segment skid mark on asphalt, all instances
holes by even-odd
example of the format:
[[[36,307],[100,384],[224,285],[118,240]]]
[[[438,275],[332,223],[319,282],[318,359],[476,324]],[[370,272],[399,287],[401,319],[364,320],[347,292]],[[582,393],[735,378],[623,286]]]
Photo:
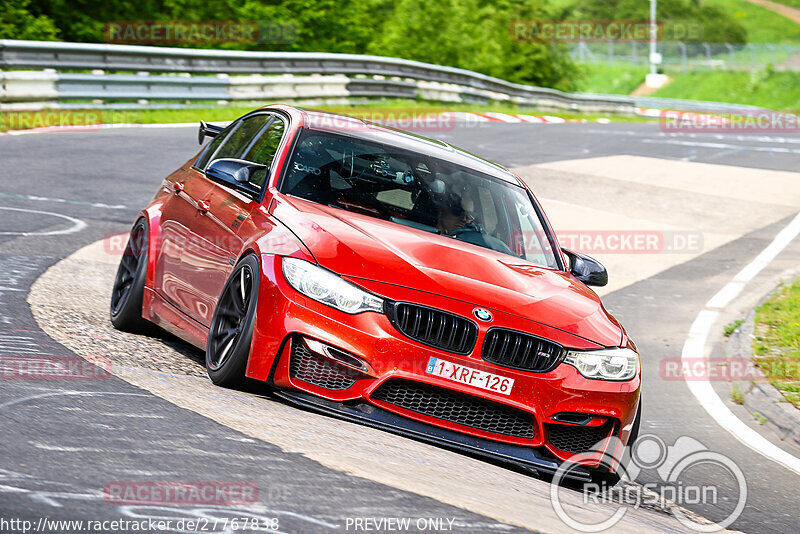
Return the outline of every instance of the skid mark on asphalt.
[[[0,231],[0,235],[17,236],[52,236],[69,234],[79,232],[87,227],[86,222],[82,220],[62,214],[46,211],[35,210],[23,208],[5,207],[0,207],[0,210],[28,213],[38,216],[46,216],[58,218],[68,221],[72,224],[67,228],[45,231],[24,232],[14,231]]]
[[[107,318],[107,301],[118,258],[103,253],[102,243],[98,242],[83,249],[52,267],[32,286],[29,301],[39,325],[50,335],[81,356],[104,354],[112,359],[112,373],[181,407],[189,409],[254,438],[275,444],[285,451],[302,454],[328,467],[418,494],[504,522],[547,532],[563,532],[564,526],[553,510],[549,496],[549,485],[544,481],[459,454],[374,429],[295,409],[262,396],[217,388],[206,378],[199,378],[200,364],[165,345],[161,340],[131,335],[113,330]],[[673,517],[652,511],[630,509],[616,531],[638,533],[643,530],[684,531]],[[579,493],[565,495],[566,505],[570,512],[588,519],[609,516],[609,504],[585,503]],[[152,355],[146,367],[159,361],[161,367],[143,368],[130,356],[129,351]],[[183,371],[188,367],[193,375],[187,376]]]
[[[15,194],[0,192],[0,197],[50,203],[58,203],[81,206],[110,209],[114,210],[127,209],[126,205],[116,204],[97,203],[91,202],[81,201],[59,198],[45,197],[33,195]]]

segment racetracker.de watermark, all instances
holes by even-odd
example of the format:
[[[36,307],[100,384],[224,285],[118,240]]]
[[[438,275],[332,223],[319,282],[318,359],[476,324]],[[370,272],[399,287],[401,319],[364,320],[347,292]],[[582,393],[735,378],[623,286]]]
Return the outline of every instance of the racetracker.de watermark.
[[[665,132],[678,133],[794,133],[800,132],[800,116],[790,112],[753,109],[755,110],[740,110],[728,112],[712,111],[695,111],[661,110],[659,117],[660,129]]]
[[[518,42],[554,42],[558,43],[575,42],[648,42],[651,37],[651,22],[644,20],[630,20],[626,19],[614,20],[575,19],[571,20],[549,20],[535,19],[533,20],[515,20],[510,23],[509,30],[511,40]],[[701,40],[703,35],[703,25],[692,21],[661,21],[656,24],[656,36],[659,41],[692,41]]]
[[[114,481],[106,484],[103,489],[103,498],[107,503],[117,505],[185,505],[189,506],[200,505],[244,505],[258,502],[258,487],[254,482],[223,481]]]
[[[134,114],[130,112],[105,110],[59,110],[16,111],[3,111],[0,115],[0,130],[24,130],[36,128],[56,128],[73,127],[83,129],[101,128],[103,124],[120,123],[128,123],[133,122]]]
[[[311,128],[344,130],[349,131],[367,131],[373,127],[372,123],[382,126],[418,133],[452,132],[457,126],[461,128],[470,127],[486,127],[490,121],[479,114],[462,113],[443,110],[428,110],[424,111],[399,109],[377,109],[359,113],[354,117],[332,114],[309,114],[308,123]]]
[[[686,358],[664,358],[659,363],[659,373],[662,379],[667,380],[702,381],[743,381],[766,382],[766,375],[791,376],[800,376],[800,362],[791,362],[779,360],[764,360],[756,362],[747,358],[706,358],[702,357]]]
[[[109,358],[103,357],[84,358],[76,356],[2,356],[0,360],[0,377],[4,380],[90,380],[105,379],[111,376],[111,362]]]
[[[598,230],[568,231],[562,230],[556,232],[559,241],[562,246],[580,252],[591,254],[691,254],[703,251],[703,233],[698,231],[666,231],[644,230]]]
[[[198,21],[185,20],[155,21],[108,21],[103,28],[104,42],[118,44],[218,44],[229,43],[252,44],[267,44],[278,45],[295,43],[298,39],[297,24],[274,21],[222,21],[218,20]]]

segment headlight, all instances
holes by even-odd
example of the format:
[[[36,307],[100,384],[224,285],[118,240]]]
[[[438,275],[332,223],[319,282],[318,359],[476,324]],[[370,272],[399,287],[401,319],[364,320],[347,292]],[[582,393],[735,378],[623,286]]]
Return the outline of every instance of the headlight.
[[[592,379],[611,380],[619,381],[632,379],[636,374],[638,358],[638,354],[633,350],[626,348],[611,348],[606,349],[587,351],[568,351],[564,362],[574,366],[584,377]]]
[[[362,290],[331,272],[303,260],[287,257],[282,257],[282,269],[287,282],[295,289],[306,296],[347,313],[355,314],[367,311],[383,312],[383,300]]]

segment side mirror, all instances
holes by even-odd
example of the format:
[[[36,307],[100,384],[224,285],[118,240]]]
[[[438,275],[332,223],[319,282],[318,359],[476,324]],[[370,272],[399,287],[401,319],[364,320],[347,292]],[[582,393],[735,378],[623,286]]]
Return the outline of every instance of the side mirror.
[[[214,125],[207,124],[205,121],[200,121],[200,125],[198,135],[198,142],[202,145],[205,137],[217,137],[224,129],[223,127]]]
[[[206,174],[211,178],[229,182],[235,182],[241,184],[249,184],[254,173],[267,168],[267,166],[243,160],[231,158],[222,158],[213,161],[206,169]]]
[[[589,256],[572,251],[568,249],[562,248],[562,250],[569,260],[570,265],[569,270],[577,279],[587,285],[599,286],[601,287],[607,285],[608,281],[608,274],[606,268],[599,262]]]

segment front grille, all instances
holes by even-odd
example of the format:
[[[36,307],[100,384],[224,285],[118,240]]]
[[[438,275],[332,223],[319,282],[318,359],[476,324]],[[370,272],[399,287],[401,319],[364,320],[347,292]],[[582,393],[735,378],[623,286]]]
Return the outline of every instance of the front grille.
[[[355,370],[340,364],[330,359],[312,352],[300,341],[294,341],[290,358],[290,376],[313,385],[330,390],[345,390],[352,386],[363,375]]]
[[[487,333],[484,342],[481,356],[486,361],[504,367],[537,372],[546,372],[555,367],[561,360],[565,352],[561,346],[552,342],[529,334],[498,328],[492,328]]]
[[[450,352],[464,354],[471,352],[476,342],[478,329],[475,323],[465,318],[446,312],[422,306],[405,303],[395,303],[389,307],[389,317],[397,329],[406,336],[419,342],[428,345]]]
[[[413,412],[455,423],[491,433],[529,439],[534,437],[534,430],[532,416],[526,412],[497,403],[446,389],[406,380],[393,379],[385,382],[371,395],[372,399],[379,400]]]
[[[595,427],[577,426],[545,423],[548,441],[557,449],[574,454],[583,453],[591,451],[596,444],[609,436],[613,428],[613,423],[609,420],[606,424]]]

